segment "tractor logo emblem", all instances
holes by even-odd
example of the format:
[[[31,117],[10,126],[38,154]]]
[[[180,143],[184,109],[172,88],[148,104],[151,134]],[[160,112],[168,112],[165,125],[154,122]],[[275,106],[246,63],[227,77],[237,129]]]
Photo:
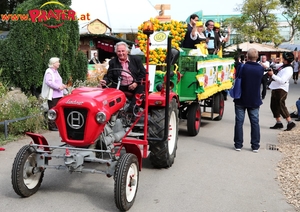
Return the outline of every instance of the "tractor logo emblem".
[[[76,130],[81,128],[84,124],[84,119],[83,115],[80,112],[74,111],[70,113],[67,117],[67,122],[68,124],[71,128]]]

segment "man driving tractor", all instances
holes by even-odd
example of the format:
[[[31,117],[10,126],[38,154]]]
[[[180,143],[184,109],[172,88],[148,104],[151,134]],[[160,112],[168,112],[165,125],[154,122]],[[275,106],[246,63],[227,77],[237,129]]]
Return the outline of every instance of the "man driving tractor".
[[[135,95],[143,93],[144,89],[142,82],[145,78],[146,71],[144,66],[139,56],[129,55],[129,48],[126,43],[121,41],[115,45],[115,52],[117,56],[109,61],[109,67],[107,73],[100,82],[101,86],[117,87],[118,78],[121,73],[121,81],[120,90],[124,91],[125,93],[129,93],[133,94],[133,98],[132,98],[129,106],[127,111],[132,113],[136,100]],[[114,71],[117,69],[124,69],[121,71]]]

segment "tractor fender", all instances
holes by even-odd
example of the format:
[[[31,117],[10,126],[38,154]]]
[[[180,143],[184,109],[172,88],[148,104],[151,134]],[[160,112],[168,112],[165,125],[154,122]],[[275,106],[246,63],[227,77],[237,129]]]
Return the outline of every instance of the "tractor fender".
[[[47,140],[46,139],[43,135],[29,132],[26,132],[26,136],[27,135],[32,138],[32,139],[35,144],[47,146],[49,145]],[[50,151],[49,147],[44,147],[45,152],[46,151]]]
[[[137,156],[139,164],[139,171],[141,171],[142,165],[142,155],[141,151],[142,151],[137,144],[123,143],[122,142],[122,146],[125,148],[126,152],[127,153],[131,153]]]
[[[166,105],[165,94],[164,94],[161,92],[154,92],[152,93],[148,96],[149,107],[150,106],[164,106]],[[178,108],[179,106],[179,98],[177,94],[173,92],[170,92],[169,97],[169,102],[171,102],[173,98],[176,99],[177,104],[178,102]]]

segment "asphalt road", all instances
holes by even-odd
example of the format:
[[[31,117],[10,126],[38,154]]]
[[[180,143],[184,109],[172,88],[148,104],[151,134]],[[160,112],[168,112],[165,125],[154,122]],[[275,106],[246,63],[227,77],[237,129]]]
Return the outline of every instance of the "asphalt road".
[[[249,121],[246,116],[244,127],[244,147],[241,152],[236,152],[233,148],[233,138],[234,116],[232,99],[226,100],[224,118],[220,121],[203,120],[199,135],[195,137],[187,137],[186,123],[181,121],[177,154],[174,165],[168,169],[153,169],[148,159],[143,160],[143,167],[140,175],[138,193],[134,204],[130,211],[135,212],[147,211],[180,212],[185,211],[192,212],[196,211],[219,212],[292,212],[296,210],[287,203],[277,180],[276,166],[282,155],[279,151],[269,150],[265,147],[269,144],[278,144],[277,135],[281,130],[270,130],[269,127],[275,123],[269,108],[270,90],[260,110],[261,146],[259,153],[252,153],[250,145],[250,130]],[[0,153],[0,162],[1,166],[0,173],[0,211],[21,211],[25,212],[44,211],[66,211],[70,212],[81,211],[118,211],[114,202],[114,187],[112,178],[107,178],[103,175],[93,174],[82,174],[76,173],[70,174],[65,171],[51,170],[46,170],[43,182],[38,192],[29,198],[21,198],[13,191],[11,183],[11,171],[13,160],[20,148],[30,142],[30,138],[10,143],[5,146],[6,150]],[[291,84],[287,104],[290,110],[298,98],[300,85]],[[49,132],[44,134],[51,144],[59,144],[59,137],[57,132]]]

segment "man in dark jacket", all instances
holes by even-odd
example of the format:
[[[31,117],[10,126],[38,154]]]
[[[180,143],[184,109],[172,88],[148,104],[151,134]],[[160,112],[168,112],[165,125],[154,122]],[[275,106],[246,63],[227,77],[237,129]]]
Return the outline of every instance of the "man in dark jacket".
[[[188,22],[187,29],[184,40],[183,39],[182,46],[184,48],[189,48],[193,49],[197,48],[195,46],[196,42],[195,41],[191,39],[191,33],[194,27],[196,27],[196,22],[200,21],[199,20],[199,19],[198,15],[194,14],[193,13],[190,17],[190,22],[189,24]]]
[[[260,146],[260,137],[259,114],[259,108],[262,103],[260,94],[261,80],[263,76],[264,72],[264,68],[257,63],[258,56],[258,52],[255,48],[248,49],[247,56],[248,60],[244,65],[240,65],[237,71],[236,75],[237,77],[241,71],[241,97],[238,99],[234,99],[235,111],[235,117],[234,140],[234,146],[237,151],[241,151],[243,144],[243,126],[245,114],[246,109],[250,120],[251,126],[251,141],[250,141],[253,152],[257,153]]]
[[[134,106],[136,102],[135,95],[143,93],[144,89],[144,85],[142,85],[142,82],[145,78],[146,71],[144,66],[141,61],[140,57],[132,55],[128,55],[129,51],[128,45],[124,42],[118,42],[115,46],[115,52],[117,56],[109,61],[109,67],[107,73],[104,77],[99,83],[103,86],[117,87],[118,78],[121,76],[122,80],[121,81],[120,90],[134,94],[128,109],[132,111]],[[119,71],[115,69],[121,69],[125,71]]]

